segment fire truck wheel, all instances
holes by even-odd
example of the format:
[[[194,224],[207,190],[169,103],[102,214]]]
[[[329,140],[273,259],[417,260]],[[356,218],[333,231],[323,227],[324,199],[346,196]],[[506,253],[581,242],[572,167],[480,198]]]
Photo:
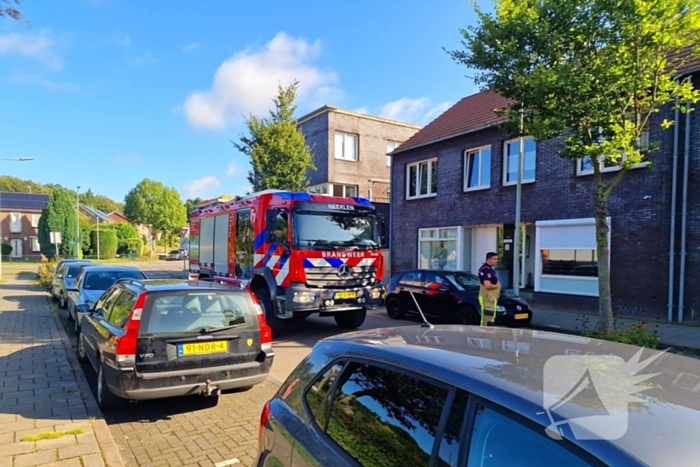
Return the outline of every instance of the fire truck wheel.
[[[335,313],[334,317],[336,322],[339,327],[349,329],[353,329],[357,328],[363,324],[365,320],[366,316],[366,309],[352,311]]]
[[[263,309],[266,322],[271,329],[273,337],[277,335],[282,330],[285,323],[275,315],[275,313],[270,295],[269,289],[263,288],[254,292]]]

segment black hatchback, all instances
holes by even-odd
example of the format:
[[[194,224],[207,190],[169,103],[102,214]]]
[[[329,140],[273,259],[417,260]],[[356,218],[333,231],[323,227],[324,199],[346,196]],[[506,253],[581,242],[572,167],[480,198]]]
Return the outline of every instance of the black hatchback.
[[[418,313],[416,301],[425,315],[458,324],[478,325],[481,321],[480,307],[478,298],[480,285],[477,276],[467,272],[417,269],[399,272],[392,278],[387,287],[386,304],[387,314],[394,319],[399,319],[409,312]],[[527,302],[521,298],[503,291],[498,302],[495,323],[511,326],[529,325],[532,318],[532,312]],[[487,314],[486,319],[492,318]]]
[[[253,294],[246,290],[226,288],[210,283],[191,283],[174,280],[148,280],[120,279],[98,299],[93,309],[84,308],[77,338],[79,360],[91,363],[97,374],[97,396],[100,407],[107,410],[116,408],[125,400],[142,400],[191,395],[201,395],[217,398],[222,390],[249,388],[267,379],[274,358],[271,330],[265,321],[262,309]]]

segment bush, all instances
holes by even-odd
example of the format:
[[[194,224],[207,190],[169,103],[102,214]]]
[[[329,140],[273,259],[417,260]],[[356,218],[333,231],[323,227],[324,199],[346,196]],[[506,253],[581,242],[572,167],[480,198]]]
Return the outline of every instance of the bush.
[[[655,349],[658,347],[660,339],[656,331],[650,330],[646,324],[641,323],[630,325],[627,329],[619,330],[613,330],[605,332],[595,331],[587,331],[582,333],[582,336],[629,344],[647,348]]]
[[[1,249],[0,253],[4,256],[8,256],[12,253],[12,249],[13,249],[11,245],[2,243],[1,245]]]
[[[118,242],[116,232],[112,230],[100,230],[99,235],[99,250],[100,258],[112,258],[116,257]],[[97,231],[93,231],[90,233],[91,243],[91,254],[96,256],[98,251],[97,244]]]
[[[58,264],[55,262],[42,262],[38,268],[38,282],[42,287],[47,288],[51,286],[53,282],[53,272],[51,268],[55,268]]]

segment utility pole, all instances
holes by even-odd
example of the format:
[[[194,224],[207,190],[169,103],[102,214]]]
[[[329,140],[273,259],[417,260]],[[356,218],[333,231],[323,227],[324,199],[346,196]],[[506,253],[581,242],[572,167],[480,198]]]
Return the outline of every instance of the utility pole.
[[[523,107],[521,103],[520,120],[519,150],[517,180],[516,189],[516,207],[515,218],[514,241],[513,253],[514,259],[513,263],[514,267],[513,274],[513,290],[515,295],[519,297],[521,267],[520,254],[520,235],[521,213],[522,183],[522,179],[524,168],[524,116]]]
[[[77,224],[76,231],[77,229],[76,244],[76,250],[75,258],[78,259],[80,258],[79,254],[80,244],[80,219],[79,212],[80,214],[79,207],[80,207],[79,200],[79,194],[80,186],[77,186],[76,197],[77,204],[76,205],[76,213],[77,217],[76,218]]]
[[[99,217],[96,217],[97,223],[96,237],[97,245],[97,260],[100,260],[100,244]]]

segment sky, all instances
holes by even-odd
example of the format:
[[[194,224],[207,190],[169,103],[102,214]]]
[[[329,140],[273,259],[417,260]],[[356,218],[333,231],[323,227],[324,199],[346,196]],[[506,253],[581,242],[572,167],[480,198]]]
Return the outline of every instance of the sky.
[[[421,125],[427,124],[464,96],[478,92],[467,68],[454,62],[445,51],[462,48],[459,30],[475,23],[475,14],[468,0],[337,1],[327,0],[209,0],[198,2],[155,0],[134,3],[121,0],[22,0],[20,8],[29,27],[7,18],[0,19],[0,158],[34,158],[29,162],[0,161],[0,174],[92,191],[122,202],[126,193],[145,177],[177,189],[183,198],[244,194],[248,188],[248,159],[230,144],[246,132],[245,116],[268,114],[279,83],[285,86],[299,80],[298,117],[326,105]]]

